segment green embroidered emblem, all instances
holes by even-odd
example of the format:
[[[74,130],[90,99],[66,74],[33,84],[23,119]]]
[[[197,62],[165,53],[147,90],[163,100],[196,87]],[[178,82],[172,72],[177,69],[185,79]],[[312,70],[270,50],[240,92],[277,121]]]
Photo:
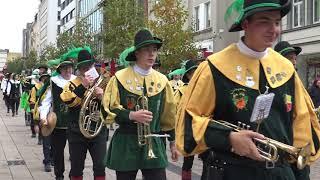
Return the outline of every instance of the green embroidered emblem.
[[[246,110],[246,106],[248,101],[248,96],[246,94],[246,90],[242,88],[237,88],[239,89],[235,89],[231,91],[232,99],[233,103],[237,109],[237,113],[240,110]]]

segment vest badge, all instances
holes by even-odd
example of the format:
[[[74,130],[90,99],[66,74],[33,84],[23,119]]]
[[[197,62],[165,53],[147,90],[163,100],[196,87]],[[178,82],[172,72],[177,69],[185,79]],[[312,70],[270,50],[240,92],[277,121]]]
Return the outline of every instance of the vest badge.
[[[136,102],[136,98],[133,96],[128,95],[126,98],[127,105],[127,109],[130,110],[135,110]]]
[[[287,94],[284,94],[284,102],[286,109],[287,112],[290,112],[292,109],[292,96]]]
[[[246,108],[248,100],[248,96],[246,94],[246,90],[242,88],[238,88],[236,89],[235,89],[231,91],[232,99],[233,103],[237,109],[237,113],[240,110],[246,110]]]

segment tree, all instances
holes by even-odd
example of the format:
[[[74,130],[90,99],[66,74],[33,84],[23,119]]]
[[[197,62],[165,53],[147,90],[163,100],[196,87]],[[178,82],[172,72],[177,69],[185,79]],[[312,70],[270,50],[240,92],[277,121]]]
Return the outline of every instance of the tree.
[[[57,52],[60,56],[61,55],[69,50],[70,48],[75,47],[82,47],[86,45],[91,47],[93,52],[95,52],[93,38],[92,32],[91,34],[90,30],[90,26],[87,22],[85,18],[81,20],[77,21],[73,32],[71,33],[67,31],[64,32],[59,35],[57,39]]]
[[[103,26],[104,32],[104,53],[105,57],[114,59],[118,57],[121,52],[128,47],[133,45],[133,39],[135,34],[140,28],[144,27],[144,17],[143,4],[136,0],[107,0],[104,4],[104,28]]]
[[[52,44],[49,45],[47,45],[42,52],[42,54],[40,56],[39,60],[39,64],[44,64],[50,60],[58,58],[61,55],[59,49],[57,48]]]
[[[33,50],[31,50],[28,56],[28,58],[27,56],[24,60],[24,68],[27,69],[31,69],[35,68],[38,63],[37,52]]]
[[[23,60],[22,58],[18,58],[7,62],[8,73],[9,72],[18,73],[22,73],[21,72],[23,68]]]
[[[163,69],[167,69],[178,68],[183,60],[195,58],[197,53],[197,50],[193,42],[193,32],[190,27],[184,28],[186,22],[188,17],[188,11],[184,7],[181,0],[160,0],[154,4],[151,10],[154,14],[154,18],[148,21],[148,25],[150,29],[155,35],[163,40],[163,45],[160,53],[159,54]]]

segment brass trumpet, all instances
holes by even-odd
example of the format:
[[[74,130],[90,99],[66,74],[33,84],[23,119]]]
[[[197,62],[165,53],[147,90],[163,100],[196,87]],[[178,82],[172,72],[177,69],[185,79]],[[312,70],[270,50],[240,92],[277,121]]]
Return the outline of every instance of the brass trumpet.
[[[150,125],[149,124],[139,123],[138,121],[137,126],[137,130],[138,142],[139,146],[148,146],[148,154],[147,159],[152,159],[157,158],[154,153],[153,151],[152,142],[152,137],[169,137],[169,135],[152,134],[150,129]],[[143,110],[148,110],[148,99],[143,93],[142,94],[139,98],[138,96],[137,103],[135,109],[136,111]],[[142,89],[142,93],[143,92],[143,88]]]
[[[265,150],[260,149],[258,145],[257,147],[259,152],[262,158],[266,160],[267,161],[274,163],[278,160],[278,149],[280,149],[287,153],[298,162],[296,162],[298,169],[302,169],[309,163],[311,154],[311,147],[310,143],[309,143],[303,147],[299,148],[288,145],[270,138],[262,139],[254,138],[255,141],[259,143],[265,145],[263,146],[268,147],[269,151],[265,153]],[[231,123],[225,121],[219,120],[211,120],[211,122],[216,123],[225,127],[229,128],[234,131],[238,132],[241,130],[249,129],[251,127],[247,125],[240,122],[239,121],[237,126]]]

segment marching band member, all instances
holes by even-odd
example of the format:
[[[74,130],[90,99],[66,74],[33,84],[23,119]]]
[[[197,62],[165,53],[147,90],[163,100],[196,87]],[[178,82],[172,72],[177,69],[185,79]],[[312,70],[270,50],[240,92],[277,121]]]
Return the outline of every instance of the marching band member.
[[[162,180],[166,179],[166,173],[165,169],[168,163],[166,154],[165,147],[159,135],[159,131],[168,131],[174,129],[175,119],[175,111],[176,107],[173,95],[173,91],[169,82],[164,75],[152,69],[154,63],[157,56],[158,51],[162,44],[161,40],[155,37],[146,29],[142,29],[135,34],[134,46],[128,54],[125,61],[133,61],[135,64],[119,71],[111,78],[104,93],[103,102],[104,109],[108,114],[106,119],[109,124],[115,121],[120,127],[115,131],[108,150],[106,158],[106,166],[116,171],[117,180],[134,180],[138,170],[141,170],[145,180]],[[139,134],[137,130],[138,125],[150,127],[151,134],[155,134],[148,140],[148,145],[139,146],[138,139]],[[177,160],[177,154],[174,141],[171,141],[170,146],[173,161]],[[148,152],[153,153],[158,158],[153,158]],[[142,104],[146,105],[147,102],[148,109],[143,109]],[[141,99],[146,100],[141,104],[139,103]]]
[[[185,92],[188,86],[188,84],[193,75],[194,71],[196,70],[198,66],[197,63],[193,60],[187,60],[184,68],[185,70],[183,77],[182,75],[182,80],[184,84],[184,85],[179,88],[175,93],[174,96],[175,100],[177,103],[178,106],[183,96],[184,93],[185,95]],[[194,158],[193,154],[192,156],[184,157],[183,161],[182,170],[182,175],[181,173],[182,180],[191,180],[191,175]]]
[[[308,164],[318,159],[320,155],[319,146],[320,127],[313,109],[312,103],[307,96],[306,91],[292,63],[270,48],[280,33],[281,18],[290,11],[291,4],[290,0],[246,0],[242,1],[236,0],[230,9],[236,9],[236,4],[241,6],[240,15],[230,29],[231,32],[244,30],[244,35],[238,43],[229,46],[223,50],[208,57],[207,61],[200,64],[189,84],[178,111],[178,121],[176,125],[176,137],[178,150],[185,155],[199,154],[207,151],[207,156],[203,157],[204,167],[202,179],[214,179],[223,180],[244,179],[248,180],[261,179],[296,179],[290,164],[288,150],[281,145],[277,144],[279,157],[276,162],[267,161],[259,152],[255,143],[257,139],[264,140],[270,138],[291,146],[296,153],[300,153],[300,148],[306,148],[307,159]],[[262,122],[258,128],[256,123],[250,121],[257,97],[267,98],[269,93],[274,96],[269,114]],[[240,125],[239,130],[221,124],[217,120],[222,120],[236,125],[238,121],[251,126]],[[256,133],[249,129],[259,129]]]
[[[291,44],[286,41],[279,41],[275,46],[274,50],[281,54],[281,55],[285,57],[289,60],[291,61],[291,62],[294,66],[296,69],[297,57],[300,53],[302,50],[302,48],[300,47],[295,46],[295,47],[291,45]]]
[[[31,137],[34,138],[35,138],[37,133],[38,129],[36,129],[36,124],[33,117],[34,106],[36,102],[36,93],[39,89],[39,84],[36,88],[36,84],[38,84],[39,80],[39,69],[36,69],[32,71],[32,75],[28,77],[27,77],[30,81],[30,86],[31,90],[29,92],[29,101],[30,111],[28,114],[28,115],[30,119],[30,126],[32,134]],[[39,137],[38,135],[38,139],[39,141]]]
[[[79,118],[82,102],[85,97],[87,88],[93,84],[95,79],[89,75],[86,75],[86,72],[94,68],[94,61],[92,54],[86,49],[84,49],[79,52],[76,68],[79,73],[78,77],[72,80],[65,86],[63,91],[60,95],[63,102],[69,106],[68,111],[69,115],[68,119],[69,123],[68,134],[69,149],[71,160],[71,165],[70,176],[71,180],[83,180],[83,171],[87,152],[88,150],[92,158],[93,164],[94,180],[105,180],[105,168],[103,163],[103,159],[105,155],[106,151],[106,141],[107,131],[105,126],[102,127],[102,129],[97,136],[90,139],[87,138],[81,133],[79,125]],[[103,95],[103,90],[99,87],[95,87],[94,91],[96,96],[101,100]]]
[[[51,134],[51,145],[53,154],[54,166],[54,172],[57,180],[61,180],[65,178],[63,174],[65,170],[64,159],[64,150],[66,143],[67,139],[68,115],[68,108],[66,104],[61,100],[60,95],[63,91],[63,87],[70,81],[77,77],[72,74],[73,68],[73,63],[68,56],[64,55],[60,63],[57,68],[58,75],[50,78],[50,84],[49,88],[44,95],[43,99],[40,103],[39,107],[40,115],[40,119],[42,126],[46,126],[48,124],[47,117],[52,107],[52,111],[56,113],[57,119],[56,125],[53,130]],[[42,129],[46,129],[45,127],[41,127]]]
[[[22,87],[20,82],[18,79],[18,74],[11,74],[10,79],[7,84],[7,89],[6,87],[7,95],[9,100],[9,104],[11,108],[12,112],[12,117],[14,117],[16,115],[18,115],[18,110],[20,101],[20,97],[22,93]]]
[[[3,99],[5,102],[5,104],[7,108],[7,112],[8,114],[10,113],[9,110],[10,110],[9,97],[7,96],[7,92],[8,84],[10,83],[8,83],[10,79],[11,73],[6,73],[5,76],[6,77],[2,80],[1,85],[1,89],[3,93]]]

